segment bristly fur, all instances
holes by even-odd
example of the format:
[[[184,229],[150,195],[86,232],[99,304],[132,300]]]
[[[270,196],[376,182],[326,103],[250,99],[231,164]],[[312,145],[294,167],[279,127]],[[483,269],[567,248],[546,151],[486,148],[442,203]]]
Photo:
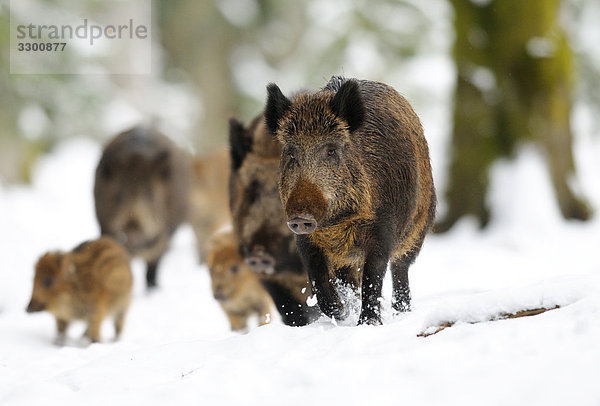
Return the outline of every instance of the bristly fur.
[[[348,80],[343,76],[332,76],[329,81],[323,88],[322,90],[327,91],[337,92],[340,88],[342,84],[346,82]]]
[[[247,153],[251,151],[252,147],[252,139],[247,133],[247,131],[242,124],[234,118],[230,118],[229,123],[229,141],[231,158],[232,170],[237,170],[241,165]]]
[[[362,304],[360,323],[380,324],[380,300],[383,277],[390,259],[394,287],[393,306],[398,312],[410,309],[410,292],[408,286],[408,268],[418,254],[435,214],[436,200],[427,145],[420,121],[408,102],[392,88],[382,83],[338,77],[332,78],[324,88],[314,93],[303,92],[288,100],[275,85],[270,85],[265,118],[282,144],[279,186],[282,204],[288,216],[303,214],[316,219],[316,231],[296,237],[299,251],[316,291],[320,307],[328,315],[342,319],[347,313],[331,281],[338,277],[351,286],[362,287]]]
[[[333,113],[345,120],[348,123],[349,131],[354,132],[362,123],[364,119],[365,111],[358,84],[355,80],[347,80],[342,83],[330,103],[330,107]]]
[[[308,277],[295,246],[293,234],[285,225],[285,216],[279,197],[277,183],[281,146],[268,129],[263,115],[259,115],[248,127],[243,129],[244,137],[230,136],[230,142],[250,142],[244,149],[243,158],[239,165],[232,165],[229,180],[230,206],[232,215],[234,234],[239,241],[240,253],[244,258],[249,258],[259,252],[269,255],[274,261],[273,274],[260,274],[260,281],[272,298],[283,322],[288,325],[300,326],[305,325],[320,316],[317,308],[306,306],[306,300],[311,294]],[[230,145],[231,157],[232,161],[239,157],[233,154],[240,146]],[[232,130],[241,133],[241,129],[236,125]]]
[[[273,133],[277,132],[279,120],[285,112],[290,107],[290,101],[282,93],[278,86],[272,83],[267,86],[268,98],[271,102],[267,102],[265,109],[265,116],[268,129]]]
[[[46,253],[36,263],[33,292],[27,311],[32,312],[46,310],[55,316],[58,333],[57,344],[63,344],[66,338],[66,331],[71,321],[82,320],[89,325],[84,335],[94,342],[100,341],[100,331],[103,320],[108,316],[114,317],[115,335],[118,339],[124,326],[125,317],[130,301],[133,280],[129,263],[130,258],[125,249],[110,237],[103,237],[97,240],[86,241],[67,253],[57,252]]]

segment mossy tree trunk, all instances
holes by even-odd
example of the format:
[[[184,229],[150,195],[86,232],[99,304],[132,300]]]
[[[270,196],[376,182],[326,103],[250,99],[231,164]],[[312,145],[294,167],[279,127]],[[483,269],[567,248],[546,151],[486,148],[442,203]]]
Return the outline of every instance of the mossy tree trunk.
[[[470,0],[452,0],[455,12],[456,41],[453,52],[458,74],[455,99],[449,183],[446,194],[449,212],[437,227],[438,231],[445,231],[464,215],[474,215],[484,227],[491,217],[485,198],[488,186],[488,171],[492,162],[499,157],[511,155],[522,142],[535,142],[545,153],[550,174],[559,206],[564,218],[586,220],[590,215],[589,207],[573,192],[568,181],[574,174],[570,113],[572,105],[573,71],[573,56],[559,23],[560,0],[494,0],[480,5]]]

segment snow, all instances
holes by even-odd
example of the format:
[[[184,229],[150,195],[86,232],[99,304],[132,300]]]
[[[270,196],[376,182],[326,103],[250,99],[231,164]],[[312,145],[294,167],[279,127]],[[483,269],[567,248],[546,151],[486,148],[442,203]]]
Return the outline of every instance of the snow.
[[[51,314],[26,314],[24,310],[29,299],[35,261],[45,250],[68,249],[98,233],[93,211],[92,182],[100,147],[92,141],[81,139],[65,143],[37,164],[32,187],[18,186],[0,188],[0,273],[0,405],[30,405],[48,401],[62,405],[143,404],[147,406],[169,404],[276,404],[303,405],[311,402],[340,404],[417,405],[446,404],[452,405],[563,404],[594,405],[600,403],[600,345],[600,256],[596,255],[600,240],[599,217],[587,223],[560,221],[541,156],[533,148],[524,148],[513,161],[499,162],[492,170],[490,201],[496,214],[489,229],[481,231],[467,218],[445,235],[430,235],[410,273],[414,311],[394,318],[389,310],[390,282],[385,281],[384,326],[356,326],[323,318],[310,326],[295,328],[282,325],[276,314],[271,325],[251,328],[247,334],[231,333],[225,316],[211,294],[208,270],[198,264],[192,230],[186,225],[178,231],[159,272],[159,291],[145,292],[142,262],[134,260],[134,298],[121,341],[112,343],[112,325],[103,325],[104,343],[90,345],[78,338],[84,330],[80,324],[72,327],[66,347],[54,346],[55,326]],[[595,177],[600,171],[600,141],[595,137],[578,138],[577,159],[583,191],[597,209],[600,205]],[[557,305],[561,308],[536,316],[510,320],[487,321],[497,314]],[[457,324],[425,339],[416,335],[449,320]]]
[[[395,318],[390,311],[391,285],[387,279],[384,288],[384,326],[355,326],[356,314],[347,322],[337,323],[324,317],[310,326],[295,328],[282,325],[276,313],[271,325],[251,328],[247,334],[231,333],[227,319],[211,293],[208,269],[198,264],[191,227],[185,225],[177,233],[159,271],[159,290],[148,294],[145,289],[143,263],[134,259],[134,296],[121,341],[112,342],[112,326],[107,322],[102,329],[104,343],[91,345],[79,339],[84,327],[76,324],[69,331],[68,346],[54,346],[55,328],[51,314],[25,314],[31,291],[34,264],[43,252],[57,249],[68,250],[99,233],[93,210],[92,184],[101,146],[81,137],[64,143],[36,164],[32,186],[0,186],[0,405],[29,405],[47,402],[64,405],[142,404],[146,406],[170,404],[268,405],[278,403],[289,405],[321,404],[432,405],[504,405],[508,404],[591,405],[600,404],[600,257],[600,215],[585,223],[564,221],[559,216],[542,154],[532,147],[523,147],[514,160],[497,162],[492,168],[489,201],[494,214],[490,226],[481,232],[472,219],[463,219],[446,235],[430,235],[410,272],[414,310]],[[591,112],[579,104],[574,113],[577,185],[597,212],[600,208],[600,139],[589,124]],[[535,316],[509,320],[487,321],[500,314],[559,305],[558,309]],[[424,114],[424,127],[441,134],[436,114]],[[427,338],[416,336],[448,321],[455,325]],[[443,152],[443,136],[430,138],[432,151]],[[434,158],[438,186],[444,169]]]

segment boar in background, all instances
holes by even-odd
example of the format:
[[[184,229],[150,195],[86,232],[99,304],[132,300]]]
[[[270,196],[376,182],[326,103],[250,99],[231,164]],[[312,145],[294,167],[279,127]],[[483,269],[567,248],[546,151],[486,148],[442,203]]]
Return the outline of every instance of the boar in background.
[[[231,217],[228,204],[228,187],[229,159],[227,150],[208,155],[196,157],[194,161],[194,169],[189,201],[189,221],[193,228],[197,241],[198,252],[201,262],[205,262],[207,258],[207,248],[209,237],[223,227],[231,224]]]
[[[294,242],[294,235],[286,225],[285,215],[280,201],[277,183],[281,148],[266,127],[264,118],[261,114],[246,128],[235,119],[230,119],[230,132],[229,136],[231,159],[231,169],[229,183],[230,204],[234,233],[239,241],[241,254],[249,266],[259,274],[261,282],[274,301],[276,308],[285,324],[299,326],[308,324],[321,316],[317,306],[308,306],[306,300],[312,293],[307,274],[303,266]]]
[[[136,127],[116,136],[105,148],[96,170],[94,191],[96,215],[103,235],[111,236],[124,245],[132,256],[141,256],[147,263],[146,283],[149,288],[157,285],[157,270],[160,259],[167,249],[170,238],[179,225],[187,219],[192,167],[190,157],[165,136],[152,128]]]

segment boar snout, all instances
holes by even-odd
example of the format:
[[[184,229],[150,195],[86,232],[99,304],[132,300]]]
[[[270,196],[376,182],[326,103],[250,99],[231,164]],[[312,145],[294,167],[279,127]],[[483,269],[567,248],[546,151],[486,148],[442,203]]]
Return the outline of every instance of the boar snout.
[[[291,231],[298,235],[303,234],[310,234],[315,231],[316,227],[317,227],[317,223],[313,215],[307,214],[302,214],[288,221],[287,224]]]
[[[216,300],[220,302],[224,301],[227,299],[225,295],[222,291],[221,289],[218,289],[214,291],[214,295],[213,295],[215,299]]]
[[[32,299],[29,304],[26,310],[29,313],[38,312],[42,311],[46,308],[46,304]]]
[[[131,219],[125,224],[122,237],[123,241],[122,241],[131,251],[135,251],[142,248],[144,235],[143,235],[139,221],[135,219]]]
[[[256,250],[244,258],[249,267],[255,271],[260,273],[269,274],[274,272],[275,260],[272,256],[261,250]]]
[[[285,209],[288,220],[287,224],[291,231],[297,234],[309,234],[315,231],[318,226],[324,219],[328,210],[329,204],[326,199],[321,190],[313,183],[302,180],[295,185],[290,194],[285,205]]]

